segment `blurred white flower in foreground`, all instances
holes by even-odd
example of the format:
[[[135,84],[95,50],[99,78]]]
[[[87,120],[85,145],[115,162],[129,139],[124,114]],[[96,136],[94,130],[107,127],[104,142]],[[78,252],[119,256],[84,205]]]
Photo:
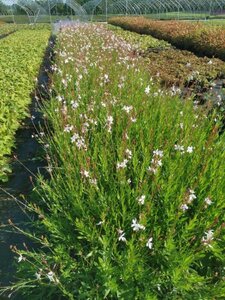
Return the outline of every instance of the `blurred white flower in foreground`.
[[[132,220],[132,225],[131,226],[133,229],[133,231],[145,230],[145,226],[142,225],[138,223],[136,218]]]
[[[153,245],[153,238],[151,238],[153,237],[149,238],[148,243],[147,241],[146,246],[150,249],[152,249]]]

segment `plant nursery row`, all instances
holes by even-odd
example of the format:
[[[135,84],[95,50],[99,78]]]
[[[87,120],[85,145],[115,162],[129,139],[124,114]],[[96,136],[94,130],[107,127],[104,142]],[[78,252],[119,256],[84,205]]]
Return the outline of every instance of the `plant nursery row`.
[[[34,90],[40,66],[42,62],[50,34],[50,29],[38,29],[34,30],[30,29],[21,29],[5,38],[0,40],[0,100],[0,137],[1,141],[0,146],[0,181],[4,181],[7,180],[7,175],[10,171],[9,163],[9,155],[11,154],[14,143],[14,136],[22,121],[28,114],[28,107],[31,102],[31,92]],[[3,26],[1,26],[0,31]]]
[[[78,23],[72,26],[64,26],[57,36],[51,79],[52,84],[49,91],[50,100],[46,101],[42,109],[48,121],[45,135],[41,139],[48,163],[49,179],[40,176],[33,197],[34,204],[29,208],[39,216],[33,223],[33,229],[23,233],[35,241],[36,247],[13,248],[18,264],[18,280],[8,289],[10,293],[16,292],[32,299],[147,299],[225,299],[225,260],[224,256],[225,240],[224,212],[225,206],[224,174],[225,164],[225,135],[221,131],[221,121],[216,112],[194,105],[192,99],[183,100],[177,95],[163,89],[153,81],[146,60],[135,52],[136,38],[124,37],[115,30],[107,29],[106,25]],[[169,47],[166,43],[153,40],[153,44]],[[39,46],[30,51],[39,51]]]
[[[219,59],[204,57],[199,57],[189,51],[177,49],[167,42],[154,38],[149,35],[140,34],[126,30],[124,30],[117,26],[108,25],[108,28],[132,45],[134,52],[144,58],[150,74],[155,81],[159,82],[162,86],[171,87],[176,91],[176,90],[181,92],[187,96],[193,95],[197,100],[210,99],[209,95],[216,82],[221,81],[225,84],[225,62]],[[214,102],[221,103],[220,95],[219,98],[214,95]]]
[[[24,29],[35,30],[46,29],[50,29],[50,26],[47,24],[30,25],[20,24],[8,24],[0,23],[0,38],[10,34],[18,30]]]
[[[182,49],[189,50],[193,52],[201,55],[205,55],[210,57],[214,56],[223,60],[225,60],[225,28],[218,26],[205,26],[204,24],[195,22],[195,23],[188,22],[170,21],[156,21],[152,20],[142,17],[117,17],[109,19],[109,24],[116,25],[128,30],[143,34],[149,34],[157,38],[165,40],[169,42],[175,46]]]

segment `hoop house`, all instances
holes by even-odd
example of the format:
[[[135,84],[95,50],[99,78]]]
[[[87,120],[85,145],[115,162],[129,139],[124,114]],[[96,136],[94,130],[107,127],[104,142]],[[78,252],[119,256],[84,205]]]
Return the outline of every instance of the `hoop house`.
[[[66,16],[71,18],[74,16],[75,16],[81,19],[86,19],[86,16],[87,14],[84,8],[77,2],[73,0],[47,0],[49,1],[45,2],[45,7],[49,14],[50,18],[51,18],[53,14],[53,10],[55,9],[55,15],[59,15],[57,13],[57,6],[62,5],[67,7],[68,9],[69,7],[69,12],[67,9],[67,13]],[[64,15],[65,17],[65,12]]]
[[[147,14],[175,12],[181,12],[204,13],[208,13],[225,12],[225,0],[209,0],[211,1],[203,0],[144,0],[138,1],[134,0],[113,0],[109,2],[108,13],[117,14]],[[87,3],[94,2],[91,1]]]
[[[2,0],[2,1],[6,8],[7,14],[7,15],[11,15],[12,18],[14,22],[19,20],[16,17],[18,11],[24,16],[21,21],[23,22],[26,21],[25,15],[30,23],[36,23],[38,19],[42,16],[47,14],[46,10],[36,1],[28,0]]]
[[[9,22],[11,16],[11,21],[22,23],[27,22],[31,23],[42,22],[54,22],[59,19],[72,19],[75,17],[81,19],[86,19],[86,12],[84,8],[80,4],[73,0],[0,0],[0,14],[2,18],[6,18]],[[60,14],[54,13],[54,8],[57,12],[57,6],[63,7],[63,13]]]
[[[19,21],[18,15],[21,15],[20,19],[22,20],[27,19],[27,22],[33,23],[38,22],[54,22],[60,19],[76,19],[87,20],[87,15],[90,20],[94,14],[102,17],[102,20],[107,20],[108,15],[148,15],[153,18],[180,18],[180,16],[187,17],[206,17],[212,15],[225,15],[225,0],[75,0],[0,0],[0,12],[1,18],[5,18],[9,19],[11,16],[11,21]]]
[[[173,13],[171,12],[180,13],[203,13],[208,14],[221,13],[225,13],[225,0],[209,0],[211,1],[203,0],[139,0],[141,1],[133,0],[93,0],[86,2],[83,6],[89,15],[94,13],[98,13],[98,8],[103,14],[106,8],[107,10],[106,14],[129,14],[134,15],[148,14],[152,14]]]

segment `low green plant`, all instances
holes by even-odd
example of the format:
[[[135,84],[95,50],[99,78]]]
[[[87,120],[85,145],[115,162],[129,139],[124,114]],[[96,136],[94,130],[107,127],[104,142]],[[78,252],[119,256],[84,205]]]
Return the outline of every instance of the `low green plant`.
[[[16,132],[25,116],[28,116],[28,106],[31,101],[31,93],[35,87],[35,80],[38,75],[39,69],[42,62],[48,39],[50,35],[50,30],[46,29],[40,29],[39,31],[24,29],[16,32],[0,41],[0,100],[0,141],[0,181],[6,181],[8,177],[7,175],[10,171],[10,168],[8,164],[10,154],[14,145],[14,137]]]
[[[155,81],[160,83],[164,87],[175,89],[179,87],[180,91],[184,97],[193,97],[193,99],[199,103],[218,108],[222,115],[224,114],[224,107],[223,102],[224,92],[216,87],[214,87],[224,80],[225,76],[225,63],[219,59],[203,57],[199,57],[188,51],[176,49],[169,44],[161,40],[158,40],[149,35],[138,34],[134,32],[128,31],[116,26],[108,25],[108,29],[112,30],[115,34],[131,44],[134,51],[144,58],[150,74]]]
[[[31,30],[31,29],[36,30],[49,29],[50,31],[50,25],[48,24],[35,24],[31,25],[23,24],[6,24],[2,23],[4,24],[0,24],[0,37],[3,36],[7,35],[19,30],[26,30],[24,29]]]
[[[108,29],[113,31],[116,35],[121,37],[127,41],[128,42],[132,44],[132,46],[136,48],[138,52],[143,52],[144,54],[147,50],[152,49],[158,49],[162,50],[163,49],[167,49],[171,48],[171,46],[168,42],[161,40],[155,38],[149,35],[145,35],[143,34],[141,35],[137,33],[125,30],[117,26],[112,26],[114,25],[108,24]]]
[[[49,180],[44,180],[41,176],[35,191],[38,202],[29,207],[39,215],[34,232],[24,232],[41,246],[35,250],[26,245],[24,249],[13,248],[18,260],[18,282],[8,288],[10,294],[14,292],[33,299],[147,299],[223,299],[225,295],[224,225],[225,193],[224,179],[225,159],[225,134],[219,135],[220,121],[215,114],[211,118],[199,107],[193,107],[192,101],[183,101],[178,97],[159,89],[151,80],[143,59],[134,55],[129,45],[103,26],[97,25],[78,24],[70,28],[64,28],[59,35],[55,49],[56,61],[52,67],[55,71],[52,78],[54,93],[43,109],[49,123],[48,132],[42,140],[48,162]],[[20,230],[15,224],[11,223],[15,230]]]
[[[215,26],[205,26],[201,23],[197,23],[172,21],[155,21],[142,17],[116,17],[110,19],[109,23],[113,25],[121,26],[122,28],[143,34],[149,34],[157,38],[162,39],[167,41],[178,48],[191,51],[196,54],[211,57],[216,57],[225,60],[225,38],[224,40],[225,31],[223,27]]]

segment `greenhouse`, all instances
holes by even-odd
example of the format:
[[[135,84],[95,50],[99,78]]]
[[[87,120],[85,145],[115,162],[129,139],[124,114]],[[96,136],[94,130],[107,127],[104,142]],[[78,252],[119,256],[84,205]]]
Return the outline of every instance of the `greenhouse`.
[[[26,15],[29,22],[38,22],[46,21],[48,17],[51,22],[58,19],[63,16],[69,18],[92,19],[93,15],[101,15],[104,21],[103,15],[107,18],[110,15],[148,15],[153,18],[164,19],[198,19],[214,17],[217,18],[223,18],[225,14],[225,0],[212,0],[208,1],[204,0],[170,0],[166,1],[160,0],[142,0],[138,1],[134,0],[93,0],[87,1],[83,0],[79,1],[71,0],[0,0],[0,18],[2,19],[11,17],[11,20],[20,22],[19,15]],[[23,17],[21,20],[25,20]]]

